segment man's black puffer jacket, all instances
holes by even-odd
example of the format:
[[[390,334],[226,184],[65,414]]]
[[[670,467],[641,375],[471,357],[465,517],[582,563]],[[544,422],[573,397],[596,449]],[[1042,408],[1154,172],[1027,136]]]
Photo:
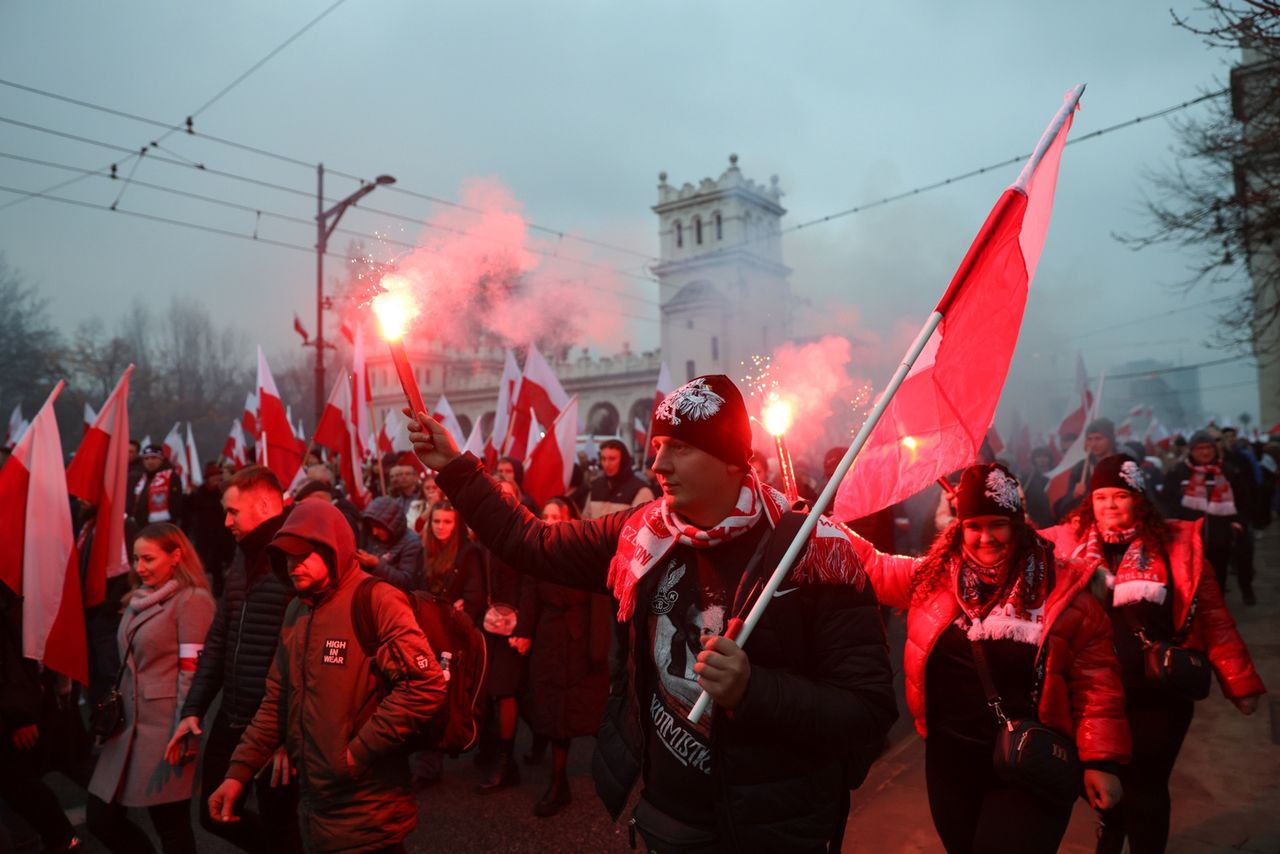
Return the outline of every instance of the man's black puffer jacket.
[[[238,544],[234,558],[227,571],[224,590],[200,657],[198,669],[180,715],[203,718],[219,691],[223,691],[221,712],[232,726],[243,727],[251,721],[265,693],[267,675],[274,657],[286,608],[294,596],[293,586],[282,567],[273,567],[265,548],[284,523],[283,514],[263,522]]]
[[[731,715],[715,715],[711,727],[712,776],[721,849],[735,851],[838,851],[849,802],[848,790],[857,786],[884,743],[886,732],[897,716],[887,646],[872,586],[801,583],[796,594],[773,601],[744,648],[752,664],[746,695]],[[442,469],[437,481],[479,540],[512,566],[547,580],[592,592],[607,593],[607,570],[625,522],[635,508],[596,519],[547,525],[506,501],[469,453]],[[598,794],[616,819],[643,770],[646,734],[638,702],[650,678],[645,608],[637,608],[634,620],[618,626],[617,658],[611,661],[611,690],[591,766]],[[637,601],[649,601],[659,578],[652,573],[637,586]]]

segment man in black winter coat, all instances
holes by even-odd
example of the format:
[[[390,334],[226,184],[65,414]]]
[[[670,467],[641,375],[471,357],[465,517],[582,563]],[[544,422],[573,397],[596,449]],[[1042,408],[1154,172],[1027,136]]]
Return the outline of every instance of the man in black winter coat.
[[[474,455],[461,455],[447,430],[421,412],[409,432],[416,451],[481,542],[517,569],[565,586],[614,595],[618,624],[609,698],[592,765],[597,791],[616,819],[638,779],[643,786],[633,823],[651,848],[708,851],[807,851],[839,849],[849,805],[849,790],[859,784],[897,714],[887,648],[874,594],[846,535],[832,521],[820,520],[801,557],[776,592],[744,649],[727,636],[752,603],[799,517],[787,514],[785,497],[758,481],[749,468],[750,425],[741,394],[726,376],[698,377],[666,397],[654,419],[655,471],[663,497],[598,519],[546,525],[501,496]],[[700,690],[706,690],[715,706],[695,725],[686,718]]]
[[[297,786],[282,752],[269,779],[258,779],[256,787],[259,815],[244,813],[238,823],[214,822],[204,804],[226,775],[231,755],[265,695],[267,675],[276,652],[285,611],[295,592],[282,566],[274,566],[266,547],[283,525],[282,489],[276,477],[264,466],[249,466],[232,476],[222,496],[226,526],[238,543],[227,573],[225,585],[170,747],[202,734],[200,723],[220,691],[222,696],[219,712],[209,730],[201,772],[200,815],[202,826],[247,851],[288,852],[303,850],[298,825]]]

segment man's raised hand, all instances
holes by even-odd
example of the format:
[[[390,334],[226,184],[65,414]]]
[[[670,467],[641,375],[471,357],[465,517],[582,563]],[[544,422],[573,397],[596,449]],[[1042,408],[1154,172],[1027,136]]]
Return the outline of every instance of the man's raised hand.
[[[407,407],[402,411],[409,419],[409,437],[416,455],[424,465],[437,471],[441,470],[460,455],[458,447],[455,440],[444,426],[424,412],[413,414]]]

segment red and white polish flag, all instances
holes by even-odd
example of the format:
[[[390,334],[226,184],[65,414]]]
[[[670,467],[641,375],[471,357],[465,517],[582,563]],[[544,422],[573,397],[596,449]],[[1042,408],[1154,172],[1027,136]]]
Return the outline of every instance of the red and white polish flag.
[[[283,486],[291,483],[300,468],[302,457],[294,431],[264,355],[259,345],[258,352],[257,395],[259,412],[257,441],[259,461],[274,473]]]
[[[848,521],[866,516],[915,493],[947,474],[974,462],[993,419],[1018,338],[1028,294],[1046,239],[1061,157],[1081,89],[1075,89],[1045,133],[1019,178],[997,201],[936,308],[941,321],[883,413],[837,492],[835,504],[836,518]]]
[[[547,428],[554,423],[570,400],[551,367],[535,346],[530,345],[524,369],[515,393],[510,427],[508,431],[510,439],[505,449],[505,455],[517,459],[524,459],[534,446],[525,439],[531,432],[531,419]]]
[[[22,655],[85,685],[88,681],[88,661],[78,552],[72,530],[67,482],[63,466],[62,447],[53,406],[65,383],[59,382],[20,440],[0,474],[0,581],[23,599]]]
[[[241,420],[243,430],[246,435],[255,438],[259,435],[258,420],[258,395],[256,391],[247,393]]]
[[[436,420],[444,426],[454,438],[455,442],[463,438],[463,433],[461,425],[448,401],[446,396],[442,394],[436,403],[432,413]]]
[[[90,608],[105,601],[106,580],[127,573],[130,567],[125,547],[125,521],[130,497],[127,493],[129,445],[128,397],[129,383],[134,367],[129,365],[83,439],[65,473],[68,493],[96,508],[94,519],[95,530],[90,549],[84,583],[84,605]]]
[[[543,505],[550,499],[567,493],[576,455],[576,448],[578,417],[578,400],[576,396],[566,402],[558,416],[534,448],[525,469],[523,488],[538,505]]]
[[[167,458],[180,478],[181,484],[184,491],[188,490],[191,484],[184,439],[181,432],[181,422],[176,422],[163,441],[164,450]]]
[[[500,380],[493,427],[491,435],[485,439],[482,458],[486,467],[493,471],[500,455],[500,449],[505,445],[509,434],[512,408],[515,397],[516,388],[520,380],[520,372],[512,351],[508,348],[504,353],[504,366],[502,375]]]
[[[313,437],[313,442],[339,456],[340,464],[340,475],[349,498],[360,510],[367,506],[372,497],[364,487],[359,466],[361,457],[351,422],[351,385],[347,377],[341,376],[335,383]]]
[[[237,471],[248,464],[247,445],[243,428],[240,419],[234,419],[221,453],[221,458],[232,462]]]
[[[650,438],[653,432],[653,422],[658,406],[676,389],[666,362],[661,363],[656,386],[654,401],[643,441],[643,452],[642,457],[647,461],[650,454]]]

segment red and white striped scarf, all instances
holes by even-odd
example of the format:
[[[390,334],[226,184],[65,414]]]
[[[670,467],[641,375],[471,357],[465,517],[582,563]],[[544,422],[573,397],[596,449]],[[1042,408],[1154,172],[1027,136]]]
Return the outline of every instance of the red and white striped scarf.
[[[660,497],[628,517],[620,534],[617,549],[610,565],[608,583],[618,603],[617,619],[628,621],[634,613],[636,584],[679,545],[700,549],[716,547],[745,534],[763,517],[773,528],[788,508],[785,497],[773,487],[758,482],[754,474],[747,474],[733,512],[711,528],[702,529],[682,518]],[[803,558],[792,567],[789,578],[820,583],[847,583],[861,589],[865,581],[862,564],[842,526],[823,517],[818,521]]]
[[[1215,464],[1200,466],[1188,462],[1190,474],[1185,484],[1181,504],[1191,510],[1215,516],[1234,516],[1237,511],[1231,486],[1219,465]]]
[[[954,564],[951,570],[955,579],[957,599],[964,614],[959,625],[966,628],[968,638],[975,641],[1005,639],[1038,646],[1042,638],[1048,589],[1049,564],[1043,548],[1032,548],[1020,565],[990,568],[982,566],[965,551],[953,559]]]
[[[1083,557],[1092,566],[1105,570],[1108,587],[1112,588],[1112,607],[1119,607],[1145,600],[1161,605],[1167,597],[1169,575],[1167,565],[1161,557],[1149,553],[1135,529],[1113,532],[1102,532],[1095,523],[1090,529],[1084,544]],[[1127,543],[1127,548],[1116,570],[1112,573],[1104,551],[1104,543]]]

